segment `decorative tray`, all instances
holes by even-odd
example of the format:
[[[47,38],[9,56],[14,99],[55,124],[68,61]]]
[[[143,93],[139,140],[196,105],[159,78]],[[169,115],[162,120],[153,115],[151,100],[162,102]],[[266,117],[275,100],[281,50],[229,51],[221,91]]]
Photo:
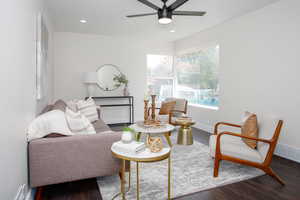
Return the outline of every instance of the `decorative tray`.
[[[167,123],[162,122],[158,120],[148,120],[146,121],[140,121],[136,123],[138,126],[146,128],[159,128],[167,125],[165,124]]]

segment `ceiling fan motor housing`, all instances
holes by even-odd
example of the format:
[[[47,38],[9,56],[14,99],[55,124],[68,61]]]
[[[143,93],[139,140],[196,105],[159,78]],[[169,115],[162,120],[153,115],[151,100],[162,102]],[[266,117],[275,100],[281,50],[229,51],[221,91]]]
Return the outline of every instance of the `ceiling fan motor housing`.
[[[172,18],[172,12],[173,11],[169,10],[168,9],[165,5],[163,8],[158,10],[158,19],[165,18],[173,19]]]

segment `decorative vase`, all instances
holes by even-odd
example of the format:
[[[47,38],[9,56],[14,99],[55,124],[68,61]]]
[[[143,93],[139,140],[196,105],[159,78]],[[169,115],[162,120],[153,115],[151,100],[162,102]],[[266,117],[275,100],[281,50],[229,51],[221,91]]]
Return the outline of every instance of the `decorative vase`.
[[[125,96],[129,96],[129,90],[127,85],[126,85],[123,90],[123,95]]]
[[[130,143],[133,139],[132,133],[128,131],[123,131],[121,139],[123,143]]]

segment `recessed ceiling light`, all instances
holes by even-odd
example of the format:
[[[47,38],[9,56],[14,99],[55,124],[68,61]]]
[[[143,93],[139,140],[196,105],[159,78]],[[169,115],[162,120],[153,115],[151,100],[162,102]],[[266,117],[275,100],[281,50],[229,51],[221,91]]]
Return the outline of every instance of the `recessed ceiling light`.
[[[170,30],[171,33],[174,33],[176,31],[174,30]]]
[[[87,20],[81,19],[80,22],[83,23],[87,23]]]

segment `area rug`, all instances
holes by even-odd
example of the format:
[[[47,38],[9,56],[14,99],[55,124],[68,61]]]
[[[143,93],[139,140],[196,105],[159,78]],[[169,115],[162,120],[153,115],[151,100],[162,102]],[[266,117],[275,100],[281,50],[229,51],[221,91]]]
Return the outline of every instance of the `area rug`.
[[[182,146],[176,144],[176,139],[174,136],[171,138],[174,145],[172,149],[171,158],[172,167],[171,192],[171,197],[173,198],[228,184],[248,179],[262,175],[264,173],[257,169],[225,161],[222,161],[220,165],[219,177],[215,178],[213,176],[213,172],[214,160],[210,157],[208,146],[196,141],[190,146]],[[167,175],[168,165],[167,160],[166,160],[154,163],[140,163],[140,199],[147,200],[160,200],[167,199],[167,189],[168,173]],[[112,176],[98,178],[97,182],[103,198],[103,200],[111,200],[114,195],[120,192],[120,180],[118,175]],[[126,195],[126,200],[136,199],[136,166],[134,162],[131,162],[131,188]],[[126,180],[128,180],[128,174],[126,174]],[[115,199],[121,199],[119,196]]]

